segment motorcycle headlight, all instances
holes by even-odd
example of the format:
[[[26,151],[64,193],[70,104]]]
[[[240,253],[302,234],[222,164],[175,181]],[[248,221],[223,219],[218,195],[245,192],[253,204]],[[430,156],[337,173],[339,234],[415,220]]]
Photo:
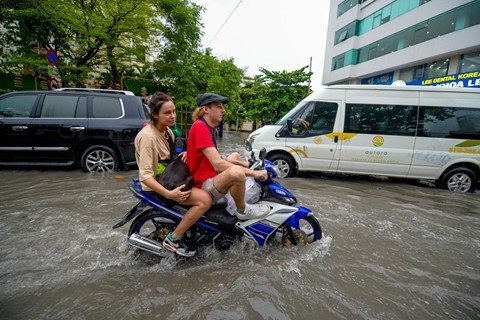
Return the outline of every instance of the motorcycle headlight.
[[[251,151],[252,150],[252,146],[250,141],[247,139],[245,139],[244,142],[245,149],[248,151]]]

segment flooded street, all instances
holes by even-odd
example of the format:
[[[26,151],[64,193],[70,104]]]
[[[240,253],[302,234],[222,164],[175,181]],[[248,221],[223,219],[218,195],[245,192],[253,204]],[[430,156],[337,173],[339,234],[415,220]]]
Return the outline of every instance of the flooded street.
[[[390,182],[369,178],[307,174],[279,181],[297,196],[300,204],[313,210],[322,225],[325,238],[313,244],[297,248],[256,248],[246,243],[237,243],[228,252],[219,252],[212,248],[185,262],[155,256],[135,250],[127,245],[128,224],[118,229],[111,229],[137,201],[125,185],[138,174],[136,170],[111,174],[86,174],[79,170],[25,170],[17,168],[0,170],[0,225],[3,232],[0,241],[0,319],[368,319],[480,319],[480,191],[473,194],[456,194],[434,188],[426,184],[403,182]],[[242,151],[241,143],[246,133],[227,133],[219,143],[220,152]]]

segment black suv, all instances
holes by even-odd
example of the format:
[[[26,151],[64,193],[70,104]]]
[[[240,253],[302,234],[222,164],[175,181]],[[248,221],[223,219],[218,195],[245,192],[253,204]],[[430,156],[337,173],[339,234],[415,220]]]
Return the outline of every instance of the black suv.
[[[71,166],[79,163],[82,169],[87,172],[102,171],[110,172],[119,169],[127,169],[129,165],[135,165],[135,155],[134,140],[136,135],[148,121],[149,112],[147,107],[140,98],[132,95],[83,91],[22,91],[0,95],[0,165],[26,165]]]

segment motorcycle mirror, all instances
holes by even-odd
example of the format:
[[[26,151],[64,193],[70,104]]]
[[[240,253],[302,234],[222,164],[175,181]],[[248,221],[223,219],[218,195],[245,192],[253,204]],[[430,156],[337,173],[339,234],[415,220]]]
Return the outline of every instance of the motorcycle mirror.
[[[262,148],[259,153],[259,158],[260,160],[264,160],[266,156],[266,148]]]

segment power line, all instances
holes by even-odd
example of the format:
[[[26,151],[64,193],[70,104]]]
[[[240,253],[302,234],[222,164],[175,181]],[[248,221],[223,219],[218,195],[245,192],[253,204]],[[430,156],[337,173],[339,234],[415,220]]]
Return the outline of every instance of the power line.
[[[208,48],[210,45],[222,29],[239,6],[243,0],[240,0],[236,6],[230,14],[222,25],[207,45]]]

